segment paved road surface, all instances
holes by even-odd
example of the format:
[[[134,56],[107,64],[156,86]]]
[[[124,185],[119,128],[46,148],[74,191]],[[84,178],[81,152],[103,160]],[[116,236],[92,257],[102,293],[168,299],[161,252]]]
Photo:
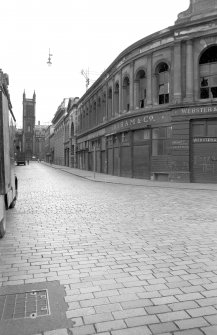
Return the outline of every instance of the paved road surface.
[[[8,226],[7,235],[0,242],[0,286],[16,285],[57,280],[65,287],[67,307],[67,317],[76,322],[72,329],[60,329],[52,332],[46,331],[44,335],[153,335],[157,334],[166,335],[170,334],[181,335],[217,334],[217,190],[180,189],[157,187],[146,187],[98,182],[87,180],[36,162],[29,165],[16,167],[19,180],[19,198],[15,209],[8,211]]]

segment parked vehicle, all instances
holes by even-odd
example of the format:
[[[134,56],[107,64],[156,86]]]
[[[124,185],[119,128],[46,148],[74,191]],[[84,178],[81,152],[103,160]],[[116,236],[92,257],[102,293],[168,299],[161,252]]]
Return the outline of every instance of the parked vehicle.
[[[16,164],[19,165],[26,165],[26,161],[25,154],[24,152],[17,151],[15,154],[16,160]]]
[[[12,111],[12,106],[8,90],[9,81],[8,79],[8,75],[3,73],[0,69],[0,238],[2,238],[6,231],[6,210],[15,206],[18,194],[18,181],[15,172],[14,147],[16,125],[15,124],[16,120]]]

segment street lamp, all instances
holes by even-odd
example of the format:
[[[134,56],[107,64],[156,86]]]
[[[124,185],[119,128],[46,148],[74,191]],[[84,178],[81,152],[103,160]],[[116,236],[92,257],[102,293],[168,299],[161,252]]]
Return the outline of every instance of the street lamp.
[[[50,66],[52,65],[51,58],[53,56],[50,52],[50,47],[49,50],[49,55],[47,63],[49,67]]]

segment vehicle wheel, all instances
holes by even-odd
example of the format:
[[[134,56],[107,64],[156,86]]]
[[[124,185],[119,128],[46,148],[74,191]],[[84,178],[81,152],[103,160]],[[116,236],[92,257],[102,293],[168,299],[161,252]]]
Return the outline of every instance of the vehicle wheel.
[[[6,214],[4,209],[3,218],[0,223],[0,238],[3,238],[4,234],[5,236],[6,230]]]
[[[9,207],[11,209],[15,207],[17,198],[16,195]]]

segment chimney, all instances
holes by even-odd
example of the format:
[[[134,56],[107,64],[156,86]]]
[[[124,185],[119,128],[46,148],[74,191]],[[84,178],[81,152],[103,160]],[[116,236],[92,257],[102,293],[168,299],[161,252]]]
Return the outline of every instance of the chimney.
[[[38,121],[38,125],[40,126],[40,121]]]

